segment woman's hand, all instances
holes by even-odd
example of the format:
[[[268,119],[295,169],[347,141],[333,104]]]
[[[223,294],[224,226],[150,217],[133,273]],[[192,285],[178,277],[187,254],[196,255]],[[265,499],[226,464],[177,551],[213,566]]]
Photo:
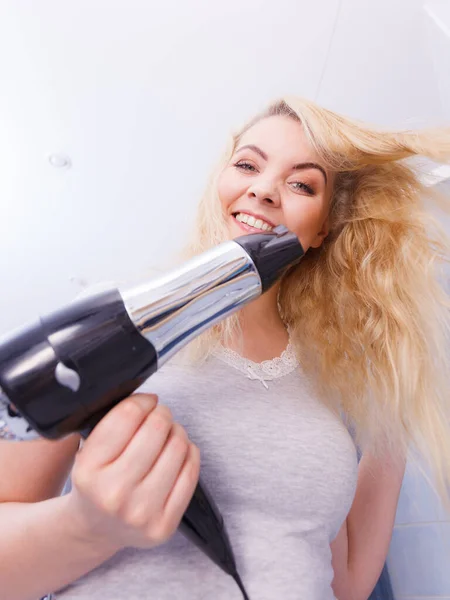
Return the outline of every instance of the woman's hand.
[[[71,513],[82,536],[94,542],[101,542],[118,549],[128,546],[149,548],[162,544],[174,534],[192,497],[199,478],[200,457],[198,448],[190,442],[184,428],[174,422],[169,408],[157,404],[157,396],[145,394],[135,394],[116,405],[96,426],[77,455],[72,473],[72,489],[69,501]]]

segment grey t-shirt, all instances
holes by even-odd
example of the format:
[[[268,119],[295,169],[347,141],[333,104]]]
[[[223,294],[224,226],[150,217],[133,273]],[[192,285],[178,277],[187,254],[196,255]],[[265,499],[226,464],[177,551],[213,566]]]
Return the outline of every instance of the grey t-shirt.
[[[333,578],[330,544],[337,534],[350,509],[356,488],[357,458],[355,446],[345,425],[312,395],[306,379],[298,367],[284,375],[282,365],[267,363],[273,378],[263,381],[251,368],[239,370],[222,359],[212,355],[201,367],[185,367],[169,363],[148,380],[140,390],[157,393],[162,403],[170,406],[176,420],[186,428],[190,438],[201,448],[201,478],[212,494],[224,518],[240,574],[251,600],[335,600],[331,585]],[[165,545],[149,550],[127,548],[85,576],[55,594],[56,600],[241,600],[242,595],[234,581],[178,532]]]

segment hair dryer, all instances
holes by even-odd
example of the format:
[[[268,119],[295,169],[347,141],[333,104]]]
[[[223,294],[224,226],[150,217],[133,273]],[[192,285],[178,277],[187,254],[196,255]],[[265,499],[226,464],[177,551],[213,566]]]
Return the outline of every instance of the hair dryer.
[[[77,300],[12,334],[0,341],[0,406],[4,405],[7,424],[11,430],[22,430],[22,438],[41,436],[56,439],[76,431],[86,437],[102,417],[117,403],[128,396],[171,357],[197,335],[228,316],[270,288],[290,266],[298,262],[304,253],[298,238],[281,225],[271,231],[246,235],[224,243],[190,260],[168,274],[129,289],[114,289]],[[246,597],[237,569],[222,517],[205,487],[200,481],[180,525],[181,531],[227,573],[233,576]]]

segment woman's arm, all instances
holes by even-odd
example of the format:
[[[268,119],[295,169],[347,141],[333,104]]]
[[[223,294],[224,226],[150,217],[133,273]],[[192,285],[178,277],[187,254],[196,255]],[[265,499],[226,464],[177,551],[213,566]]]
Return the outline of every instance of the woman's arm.
[[[30,503],[0,503],[0,519],[2,534],[0,538],[0,597],[10,600],[35,600],[68,584],[96,567],[115,554],[118,548],[100,538],[94,541],[91,535],[79,526],[71,506],[68,495],[40,502]]]
[[[339,600],[367,600],[374,588],[380,576],[385,563],[392,535],[399,496],[406,466],[406,460],[394,460],[387,457],[376,458],[366,451],[359,464],[357,489],[351,509],[338,535],[331,545],[335,576],[332,589]]]
[[[60,494],[71,469],[78,447],[80,438],[79,434],[73,434],[62,440],[56,441],[50,441],[42,439],[30,441],[10,441],[0,440],[0,503],[7,502],[36,502],[54,497]]]
[[[68,496],[53,498],[59,494],[67,478],[79,445],[80,435],[72,435],[60,441],[37,440],[29,441],[0,441],[0,597],[12,600],[34,600],[89,571],[112,555],[115,550],[100,543],[94,545],[88,536],[83,536],[80,527],[76,527],[74,516],[68,509]]]

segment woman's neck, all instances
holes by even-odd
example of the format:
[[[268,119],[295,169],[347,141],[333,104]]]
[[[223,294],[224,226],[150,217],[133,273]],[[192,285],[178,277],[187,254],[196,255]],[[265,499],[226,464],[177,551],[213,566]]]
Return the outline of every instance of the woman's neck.
[[[287,346],[289,339],[288,333],[279,313],[277,300],[278,294],[278,287],[276,286],[241,309],[238,313],[240,328],[225,345],[229,348],[237,352],[242,356],[255,362],[260,362],[280,356]]]

